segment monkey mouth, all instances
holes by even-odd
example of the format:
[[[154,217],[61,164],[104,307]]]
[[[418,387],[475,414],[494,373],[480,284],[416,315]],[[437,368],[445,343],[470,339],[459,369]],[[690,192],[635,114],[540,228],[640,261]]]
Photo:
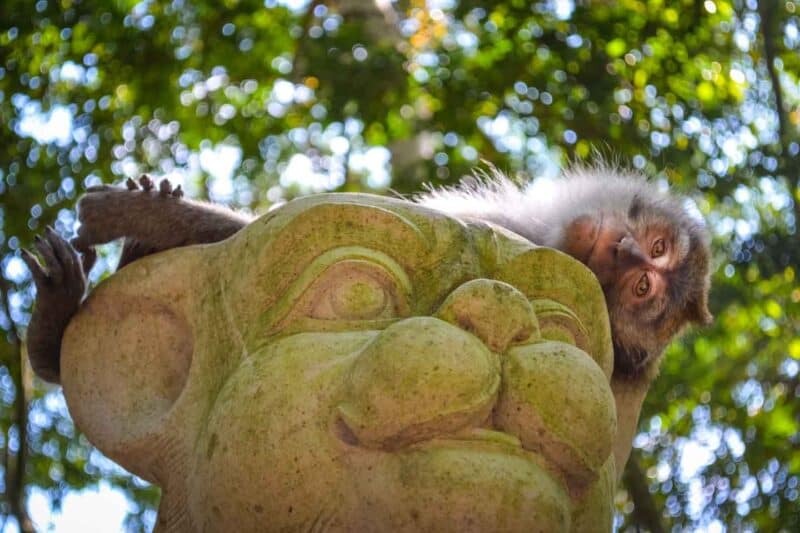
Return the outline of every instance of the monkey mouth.
[[[591,245],[584,257],[575,256],[594,273],[604,290],[609,288],[618,281],[620,264],[619,250],[622,242],[629,234],[619,230],[612,221],[610,223],[602,214],[592,229]]]
[[[646,350],[641,347],[634,347],[626,348],[614,341],[613,343],[614,353],[614,375],[631,379],[635,379],[643,374],[648,366],[650,358]]]

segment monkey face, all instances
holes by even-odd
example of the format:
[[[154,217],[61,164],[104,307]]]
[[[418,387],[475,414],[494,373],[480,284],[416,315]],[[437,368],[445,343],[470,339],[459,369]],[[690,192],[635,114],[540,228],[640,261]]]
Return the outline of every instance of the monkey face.
[[[75,422],[104,453],[163,489],[158,521],[164,530],[242,531],[327,529],[337,531],[570,531],[584,531],[612,521],[616,408],[609,384],[612,367],[611,337],[601,286],[585,266],[557,250],[539,248],[513,234],[482,223],[466,223],[408,202],[362,195],[324,195],[295,201],[262,217],[225,242],[170,250],[131,263],[98,287],[67,330],[62,353],[62,384]]]
[[[662,205],[642,205],[641,199],[636,198],[627,213],[600,213],[578,217],[568,225],[565,231],[565,250],[588,266],[598,278],[605,294],[611,316],[615,350],[615,372],[621,377],[635,379],[657,370],[656,362],[671,339],[689,322],[708,323],[711,318],[707,309],[708,273],[708,257],[702,243],[703,233],[674,205],[671,210]]]

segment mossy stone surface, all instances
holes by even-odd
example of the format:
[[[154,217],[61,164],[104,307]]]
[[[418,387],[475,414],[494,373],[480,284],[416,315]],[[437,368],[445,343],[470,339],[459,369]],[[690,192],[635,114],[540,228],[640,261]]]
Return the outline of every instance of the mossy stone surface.
[[[601,289],[586,267],[562,253],[536,246],[513,234],[486,224],[460,221],[408,202],[375,196],[334,194],[303,198],[263,216],[225,242],[170,250],[132,263],[98,286],[68,328],[62,350],[62,384],[75,423],[108,457],[163,488],[158,531],[525,531],[610,531],[614,481],[611,448],[617,423],[609,383],[612,359],[608,321]]]

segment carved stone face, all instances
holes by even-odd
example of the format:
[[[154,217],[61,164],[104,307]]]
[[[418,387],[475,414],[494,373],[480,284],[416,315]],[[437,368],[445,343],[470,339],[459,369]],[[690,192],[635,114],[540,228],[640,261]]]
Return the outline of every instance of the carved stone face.
[[[74,420],[98,448],[120,464],[163,488],[158,527],[162,530],[242,531],[287,530],[388,531],[578,531],[611,527],[614,467],[611,450],[617,424],[609,382],[613,360],[604,296],[590,270],[562,253],[534,246],[511,233],[480,223],[465,223],[408,202],[364,195],[324,195],[297,200],[264,216],[225,242],[172,250],[132,263],[98,287],[67,331],[62,352],[62,384]]]

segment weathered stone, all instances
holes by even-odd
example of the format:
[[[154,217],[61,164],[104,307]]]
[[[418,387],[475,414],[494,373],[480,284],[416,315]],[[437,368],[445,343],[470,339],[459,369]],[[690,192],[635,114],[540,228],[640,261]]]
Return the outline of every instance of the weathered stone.
[[[323,195],[294,201],[258,219],[232,238],[217,244],[176,249],[134,262],[99,285],[67,329],[62,352],[62,384],[74,421],[99,449],[128,469],[163,488],[157,530],[172,531],[610,531],[615,472],[612,450],[617,421],[609,383],[613,359],[608,321],[601,289],[587,268],[562,253],[537,247],[510,232],[482,223],[463,222],[405,201],[365,195]]]

